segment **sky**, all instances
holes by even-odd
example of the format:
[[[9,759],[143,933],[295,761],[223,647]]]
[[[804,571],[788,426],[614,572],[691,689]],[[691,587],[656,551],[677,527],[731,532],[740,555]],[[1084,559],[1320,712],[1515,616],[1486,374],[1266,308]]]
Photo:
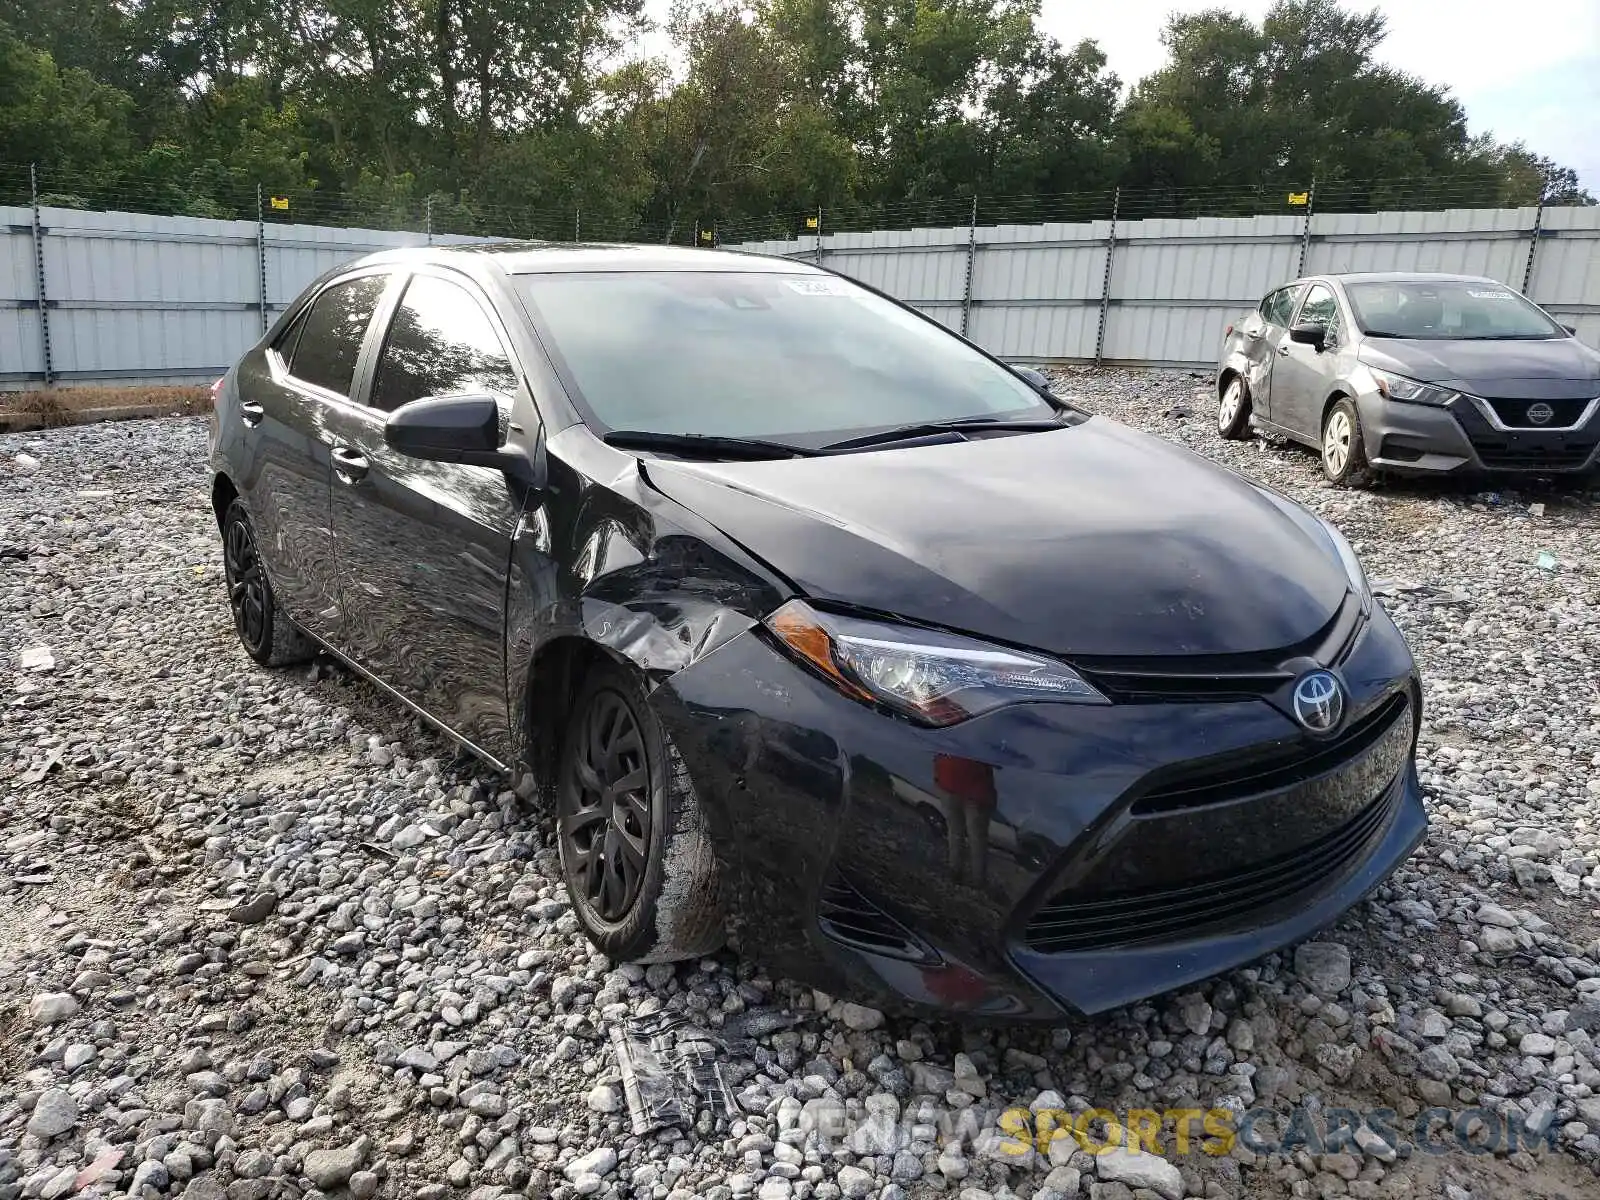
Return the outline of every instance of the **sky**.
[[[1524,141],[1531,150],[1577,170],[1586,186],[1600,191],[1600,0],[1373,0],[1345,5],[1353,9],[1381,8],[1388,20],[1389,34],[1378,55],[1383,61],[1435,84],[1446,84],[1465,107],[1471,133],[1493,132],[1502,141]],[[1041,0],[1041,25],[1067,46],[1088,37],[1100,43],[1110,67],[1127,86],[1158,67],[1166,60],[1159,36],[1168,14],[1221,6],[1259,20],[1271,5],[1265,0]],[[671,0],[646,0],[646,12],[658,21],[665,21]]]
[[[1524,141],[1531,150],[1575,169],[1592,191],[1600,182],[1600,0],[1538,0],[1523,4],[1498,0],[1376,0],[1366,4],[1345,4],[1354,11],[1379,7],[1388,20],[1388,35],[1377,57],[1430,83],[1447,85],[1464,106],[1472,134],[1492,131],[1501,141]],[[1041,0],[1041,25],[1060,41],[1069,45],[1085,38],[1096,40],[1107,55],[1109,67],[1128,85],[1161,66],[1166,57],[1158,35],[1169,13],[1223,7],[1259,20],[1270,6],[1270,0],[1120,0],[1108,4],[1079,0]]]

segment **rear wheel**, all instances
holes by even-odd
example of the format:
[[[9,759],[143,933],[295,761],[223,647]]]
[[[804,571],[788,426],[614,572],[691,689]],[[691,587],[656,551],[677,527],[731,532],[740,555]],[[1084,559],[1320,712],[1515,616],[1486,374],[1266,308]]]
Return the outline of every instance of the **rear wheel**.
[[[314,654],[314,644],[283,613],[277,603],[260,557],[253,527],[243,506],[236,499],[227,508],[222,525],[225,580],[236,630],[243,646],[250,656],[264,665],[279,666],[307,660]]]
[[[1218,432],[1224,439],[1235,440],[1246,438],[1249,432],[1249,422],[1252,404],[1242,376],[1233,375],[1228,380],[1221,393],[1218,411]]]
[[[1333,483],[1343,485],[1363,482],[1367,473],[1367,463],[1359,414],[1353,401],[1347,397],[1341,397],[1328,411],[1323,423],[1321,455],[1325,476]]]
[[[613,959],[641,962],[667,962],[700,957],[718,948],[725,940],[717,866],[694,787],[677,751],[650,708],[636,676],[610,663],[594,668],[583,683],[573,709],[557,774],[558,845],[564,880],[577,918],[593,944]]]

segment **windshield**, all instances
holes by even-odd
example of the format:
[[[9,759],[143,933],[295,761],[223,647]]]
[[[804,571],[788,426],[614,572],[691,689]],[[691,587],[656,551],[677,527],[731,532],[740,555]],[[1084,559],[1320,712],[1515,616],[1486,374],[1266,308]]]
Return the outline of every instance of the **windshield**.
[[[1346,283],[1345,289],[1360,326],[1368,335],[1429,340],[1452,339],[1477,340],[1512,339],[1540,339],[1566,336],[1564,330],[1521,296],[1504,286],[1487,281],[1415,281]]]
[[[999,417],[1049,419],[1057,412],[1028,385],[941,328],[845,280],[826,275],[678,271],[626,273],[557,273],[520,276],[517,281],[560,372],[590,424],[602,432],[617,430],[767,439],[817,446],[857,432],[917,423]]]

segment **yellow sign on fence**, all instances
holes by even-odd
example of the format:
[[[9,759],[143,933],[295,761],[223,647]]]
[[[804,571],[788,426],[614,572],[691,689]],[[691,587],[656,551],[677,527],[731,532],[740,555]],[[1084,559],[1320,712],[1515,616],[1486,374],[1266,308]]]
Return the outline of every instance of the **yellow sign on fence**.
[[[1291,206],[1306,206],[1309,201],[1309,192],[1292,192],[1287,194],[1287,203]]]
[[[272,196],[270,199],[270,205],[273,210],[287,211],[290,206],[290,199],[286,196]]]
[[[819,220],[818,216],[807,216],[805,219],[805,229],[814,230],[818,228]]]

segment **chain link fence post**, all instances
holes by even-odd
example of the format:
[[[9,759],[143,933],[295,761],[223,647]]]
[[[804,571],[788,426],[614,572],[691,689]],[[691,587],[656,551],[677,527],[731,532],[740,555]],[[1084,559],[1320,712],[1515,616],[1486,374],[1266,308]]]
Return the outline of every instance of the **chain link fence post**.
[[[426,239],[426,244],[431,246],[434,240],[433,221],[434,195],[430,193],[425,199],[424,212],[424,219]]]
[[[1113,192],[1113,203],[1106,243],[1105,264],[1099,310],[1094,361],[1096,366],[1101,365],[1107,325],[1118,219],[1120,208],[1120,186]]]
[[[36,164],[30,162],[29,171],[32,224],[32,239],[35,263],[37,304],[39,315],[43,380],[46,387],[52,387],[55,381],[52,358],[44,249],[44,229],[40,207]]]
[[[1316,195],[1317,184],[1314,176],[1308,191],[1297,271],[1297,277],[1305,274]]]
[[[1542,220],[1545,203],[1544,189],[1541,189],[1536,210],[1535,218],[1530,234],[1530,239],[1521,289],[1522,293],[1526,296],[1531,286],[1539,242],[1542,235]]]
[[[972,302],[975,257],[976,253],[977,197],[975,192],[972,201],[966,262],[964,290],[960,331],[963,337],[968,335]]]
[[[815,263],[820,266],[822,262],[824,252],[823,247],[823,208],[819,205],[817,212],[816,231]]]
[[[575,206],[574,219],[574,242],[581,242],[582,238],[581,211],[581,204]]]
[[[257,219],[256,248],[258,283],[258,305],[262,332],[265,333],[269,326],[267,291],[267,273],[265,229],[262,186],[258,183],[256,187],[256,215]]]

